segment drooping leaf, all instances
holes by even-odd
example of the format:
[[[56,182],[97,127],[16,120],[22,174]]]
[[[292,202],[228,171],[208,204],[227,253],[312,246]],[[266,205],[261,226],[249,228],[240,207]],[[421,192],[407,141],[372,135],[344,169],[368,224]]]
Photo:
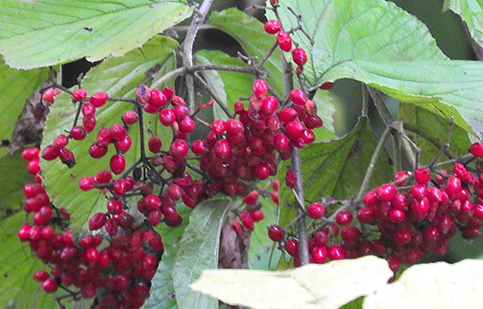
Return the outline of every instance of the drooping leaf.
[[[2,193],[0,196],[0,210],[18,210],[26,198],[23,193],[23,188],[26,183],[33,180],[31,175],[27,174],[26,167],[27,163],[23,160],[19,154],[17,154],[12,156],[8,155],[0,159],[0,188],[2,188]]]
[[[179,214],[183,217],[183,221],[181,225],[175,228],[168,227],[164,224],[161,224],[156,227],[157,232],[160,234],[163,240],[165,250],[162,256],[162,259],[159,265],[156,273],[153,279],[149,297],[146,301],[143,307],[144,309],[159,308],[168,309],[170,308],[177,309],[175,290],[173,286],[173,279],[172,272],[175,261],[177,251],[179,247],[179,243],[185,229],[188,224],[188,219],[191,209],[184,206],[178,206],[177,209]]]
[[[483,273],[483,262],[480,260],[466,260],[453,264],[448,264],[444,262],[440,262],[431,264],[422,264],[409,267],[395,283],[383,286],[378,292],[366,297],[363,309],[390,308],[426,308],[430,309],[443,308],[479,308],[483,300],[483,287],[481,280]]]
[[[248,97],[251,93],[252,89],[253,77],[249,74],[225,71],[203,71],[202,73],[206,80],[213,90],[220,98],[231,113],[233,113],[233,106],[238,100],[242,96]],[[241,60],[231,57],[224,53],[217,51],[202,50],[195,54],[195,63],[202,64],[209,64],[247,66]],[[219,106],[216,102],[213,106],[214,116],[215,119],[220,119],[227,120],[228,117]]]
[[[309,85],[315,88],[324,82],[344,78],[355,79],[371,85],[402,101],[427,104],[439,102],[454,107],[463,119],[456,119],[456,123],[468,132],[480,134],[483,130],[483,111],[481,101],[480,85],[483,65],[477,62],[449,61],[438,48],[423,23],[388,1],[374,0],[355,3],[341,0],[331,1],[291,0],[281,2],[280,14],[285,27],[296,27],[296,17],[285,8],[290,7],[303,15],[301,24],[313,40],[313,45],[306,36],[299,31],[293,34],[294,40],[308,52],[308,61],[304,68],[304,75]],[[319,10],[311,9],[316,3]],[[436,112],[442,116],[447,117],[443,112]]]
[[[0,87],[0,102],[2,102],[0,116],[0,140],[7,140],[11,141],[11,137],[14,126],[24,107],[27,98],[32,95],[34,90],[46,81],[48,73],[48,69],[20,70],[16,70],[9,68],[2,60],[0,63],[0,78],[1,82]],[[0,157],[7,153],[7,149],[5,147],[0,153]]]
[[[186,309],[217,308],[218,304],[216,300],[193,291],[188,288],[188,285],[197,280],[203,269],[216,269],[218,264],[218,259],[219,239],[221,228],[224,222],[227,211],[231,208],[231,201],[226,198],[215,198],[206,201],[198,205],[191,213],[189,223],[185,230],[178,249],[172,275],[178,307],[181,309]]]
[[[339,139],[328,142],[315,143],[307,146],[301,150],[302,171],[305,195],[306,201],[320,201],[321,198],[333,196],[337,199],[343,199],[356,196],[362,183],[377,143],[369,125],[367,118],[360,118],[359,122],[352,132]],[[282,214],[281,216],[282,224],[286,224],[295,218],[294,207],[286,207],[287,203],[293,205],[294,197],[292,192],[285,184],[285,173],[291,161],[287,161],[279,168],[280,192],[279,196]],[[369,184],[368,190],[391,180],[392,169],[388,163],[388,155],[383,151],[374,168],[373,175]]]
[[[79,179],[84,176],[92,176],[102,169],[109,169],[109,159],[115,152],[114,147],[110,146],[109,152],[102,159],[92,159],[87,152],[90,146],[96,139],[96,132],[103,127],[109,127],[115,123],[122,123],[120,118],[124,112],[132,109],[132,104],[124,102],[109,102],[104,106],[99,108],[96,114],[97,124],[96,130],[83,141],[71,141],[67,147],[75,153],[77,163],[72,169],[68,169],[60,160],[50,161],[41,160],[42,172],[47,190],[56,206],[62,208],[66,208],[72,215],[72,227],[75,231],[84,226],[91,215],[100,211],[105,212],[106,201],[100,190],[82,192],[78,186]],[[89,96],[99,91],[103,91],[112,97],[127,97],[134,98],[136,86],[146,81],[145,71],[157,65],[161,66],[160,75],[166,70],[174,69],[174,57],[173,51],[178,43],[168,38],[159,36],[151,40],[140,50],[136,50],[127,54],[122,58],[110,58],[91,70],[82,83],[83,88],[87,91]],[[52,107],[47,121],[42,148],[50,144],[59,135],[70,129],[73,125],[77,107],[73,105],[68,95],[62,94],[56,100]],[[132,147],[125,155],[128,167],[138,159],[140,154],[138,125],[132,125],[129,130],[129,134],[132,140]],[[145,136],[149,137],[148,132],[153,132],[166,140],[169,133],[159,122],[156,115],[150,115],[143,118],[150,131],[146,130]]]
[[[483,46],[483,3],[478,0],[445,0],[444,5],[445,10],[449,9],[461,16],[461,18],[465,21],[469,31],[473,39],[481,46]]]
[[[305,309],[314,308],[336,309],[352,300],[364,295],[370,295],[382,288],[392,275],[385,260],[370,255],[359,259],[336,261],[323,265],[310,264],[293,270],[272,272],[253,270],[205,270],[198,281],[190,285],[191,289],[216,298],[231,305],[241,305],[256,309],[283,308],[301,308]]]
[[[256,56],[260,60],[276,41],[275,37],[264,32],[263,24],[255,18],[249,16],[235,8],[231,8],[220,12],[213,12],[207,22],[207,23],[227,33],[238,41],[246,53],[246,55],[251,57]],[[263,68],[271,74],[267,79],[267,81],[279,95],[283,95],[283,81],[281,69],[282,68],[279,50],[277,49],[271,57],[269,57]]]
[[[136,0],[125,2],[116,2],[100,0],[82,1],[69,0],[25,1],[6,0],[0,4],[0,53],[4,55],[8,66],[25,69],[60,64],[84,57],[91,61],[97,61],[109,56],[121,56],[134,49],[140,47],[152,37],[189,17],[192,12],[192,7],[187,6],[185,1],[167,0],[148,1],[142,0]]]

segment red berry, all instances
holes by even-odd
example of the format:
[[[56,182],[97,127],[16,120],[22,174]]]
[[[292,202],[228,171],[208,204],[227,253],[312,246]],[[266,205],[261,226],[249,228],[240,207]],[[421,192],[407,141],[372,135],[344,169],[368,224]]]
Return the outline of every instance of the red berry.
[[[96,183],[94,179],[91,177],[85,176],[87,177],[82,177],[79,181],[79,185],[80,189],[84,191],[88,191],[93,189]]]
[[[328,254],[327,247],[323,246],[321,247],[315,247],[312,252],[311,255],[312,261],[317,264],[321,264],[325,262],[328,257]]]
[[[294,62],[299,65],[304,65],[307,61],[307,57],[305,52],[303,48],[297,47],[292,52],[292,57]]]
[[[409,173],[406,171],[402,170],[402,171],[397,172],[393,179],[395,183],[396,186],[402,186],[407,183],[409,177]]]
[[[476,157],[481,158],[483,157],[483,143],[479,142],[475,142],[477,143],[472,144],[470,148],[470,152]]]
[[[178,122],[178,124],[180,132],[187,133],[191,133],[194,131],[195,127],[195,123],[191,117],[187,116]]]
[[[414,173],[414,177],[416,182],[423,185],[430,181],[431,176],[430,171],[425,168],[418,168]]]
[[[283,229],[278,225],[272,225],[267,228],[268,230],[268,235],[271,240],[278,242],[283,240],[284,233],[283,235]]]
[[[286,185],[290,188],[294,188],[296,184],[297,180],[297,178],[295,174],[292,170],[288,170],[286,173],[285,178]]]
[[[45,90],[42,95],[42,100],[49,103],[54,103],[54,97],[60,94],[60,90],[56,88],[49,88]]]
[[[340,260],[345,258],[345,253],[343,249],[340,246],[336,245],[330,245],[328,248],[328,257],[332,260]]]
[[[75,140],[83,140],[86,136],[86,131],[84,127],[82,126],[76,126],[72,128],[70,132],[70,137],[71,137]]]
[[[325,212],[325,208],[322,204],[314,202],[315,203],[311,203],[307,208],[307,213],[309,217],[316,220],[321,218],[324,216]]]
[[[259,195],[259,194],[257,190],[253,190],[247,195],[243,198],[243,202],[247,204],[253,204],[258,201]]]
[[[292,256],[298,256],[299,252],[298,251],[298,241],[295,239],[291,238],[286,240],[288,241],[286,242],[284,247],[288,254],[289,254]]]
[[[308,99],[307,99],[306,95],[302,89],[293,89],[290,93],[290,98],[292,102],[296,105],[305,105]]]
[[[185,157],[189,150],[189,147],[184,139],[176,139],[171,145],[169,152],[170,155],[176,158]]]
[[[137,113],[136,112],[131,110],[132,111],[128,111],[123,114],[122,119],[126,124],[131,125],[137,122],[139,117]]]
[[[148,142],[148,147],[151,152],[155,153],[160,151],[162,146],[162,142],[160,138],[157,136],[151,136]]]
[[[117,175],[122,173],[125,169],[126,165],[126,161],[123,155],[121,154],[116,154],[112,156],[110,160],[110,168],[113,173]]]
[[[48,272],[43,270],[39,270],[34,273],[33,278],[35,281],[42,282],[46,280],[49,276]]]
[[[127,152],[130,148],[132,144],[132,142],[131,138],[127,135],[125,135],[124,138],[116,140],[114,143],[116,150],[117,150],[121,153],[123,153]]]
[[[101,228],[105,225],[107,221],[107,217],[102,213],[99,212],[99,213],[94,214],[89,221],[89,229],[92,230],[97,230]]]
[[[145,85],[139,85],[136,89],[136,98],[139,103],[144,104],[148,103],[149,100],[151,95],[151,91],[149,87]]]
[[[376,193],[379,200],[388,202],[392,200],[395,197],[396,193],[396,188],[391,184],[385,184],[383,185],[382,185],[376,189]]]
[[[73,99],[76,101],[82,101],[86,98],[87,94],[85,90],[83,89],[78,89],[73,92]]]
[[[26,161],[30,161],[34,159],[38,159],[39,157],[40,149],[36,147],[31,147],[23,150],[21,155],[24,160]]]
[[[53,278],[48,278],[43,282],[42,286],[45,292],[49,293],[53,293],[56,291],[57,291],[58,286],[56,282]]]
[[[176,118],[175,114],[172,110],[168,109],[163,109],[159,114],[159,119],[161,123],[165,126],[170,126],[175,122]]]
[[[62,148],[66,147],[69,141],[69,139],[66,135],[62,134],[61,134],[57,136],[53,143],[53,147],[54,146],[58,148]]]
[[[351,223],[353,218],[353,216],[351,212],[347,210],[341,210],[336,216],[336,220],[337,224],[342,225],[347,225]]]
[[[268,92],[268,85],[265,80],[261,79],[260,79],[256,81],[255,82],[253,85],[253,92],[255,96],[260,97],[265,96]]]
[[[94,158],[100,158],[104,156],[107,153],[108,149],[107,145],[104,144],[99,142],[96,142],[90,146],[89,150],[89,154]]]
[[[287,52],[291,50],[292,45],[292,41],[289,34],[284,31],[279,31],[278,35],[277,36],[277,42],[279,46],[283,51]]]
[[[96,112],[96,107],[89,103],[84,103],[82,107],[82,115],[85,117],[94,117]]]
[[[264,28],[267,33],[270,34],[275,34],[280,31],[281,27],[280,23],[276,20],[269,20],[264,24]]]
[[[260,115],[265,116],[273,114],[277,108],[278,108],[279,104],[278,100],[274,97],[272,96],[267,96],[269,97],[264,97],[262,100],[262,104],[260,107],[260,112],[259,110]]]
[[[256,177],[261,180],[267,179],[270,175],[270,167],[268,163],[264,162],[260,162],[260,163],[253,167],[253,172]]]
[[[59,155],[60,152],[58,147],[52,146],[54,145],[49,145],[43,150],[42,154],[42,158],[45,160],[50,161],[56,159]]]
[[[240,221],[242,222],[243,226],[247,228],[248,230],[253,231],[254,229],[254,224],[253,220],[248,212],[244,212],[240,214]]]
[[[106,103],[108,99],[108,95],[106,93],[102,92],[97,92],[90,97],[89,102],[94,106],[97,108],[101,107],[102,106]]]
[[[224,159],[228,157],[230,155],[231,151],[231,147],[227,140],[223,139],[221,139],[217,141],[213,147],[213,151],[216,156],[222,159]]]
[[[156,90],[152,90],[151,93],[151,95],[149,99],[149,104],[150,104],[159,108],[159,107],[163,107],[167,102],[168,100],[166,96],[162,91]]]
[[[205,141],[201,140],[196,140],[192,142],[191,148],[192,152],[196,155],[202,155],[208,152],[209,150],[208,144]]]

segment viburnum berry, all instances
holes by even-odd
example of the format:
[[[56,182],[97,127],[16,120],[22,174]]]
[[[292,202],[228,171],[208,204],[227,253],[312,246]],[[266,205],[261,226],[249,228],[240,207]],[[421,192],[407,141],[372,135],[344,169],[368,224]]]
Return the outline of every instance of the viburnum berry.
[[[87,94],[85,90],[83,89],[76,89],[73,93],[73,95],[72,96],[75,101],[79,101],[80,102],[84,100],[86,98]]]
[[[79,185],[80,189],[84,191],[88,191],[93,189],[96,183],[94,179],[91,177],[85,176],[87,177],[82,177],[79,181]]]
[[[83,117],[94,117],[96,113],[96,107],[89,103],[86,103],[82,105],[82,109],[81,109]]]
[[[268,92],[268,85],[265,80],[261,79],[259,79],[255,81],[253,85],[253,92],[256,97],[260,97],[265,96]]]
[[[187,116],[178,122],[178,125],[180,132],[187,133],[191,133],[194,131],[195,127],[195,123],[193,119],[189,116]]]
[[[90,146],[89,150],[89,154],[94,158],[100,158],[104,156],[107,153],[108,149],[107,145],[104,144],[99,142],[96,142]]]
[[[337,224],[342,225],[347,225],[351,223],[353,218],[353,216],[351,212],[347,210],[342,210],[338,212],[336,216],[336,220]]]
[[[482,158],[483,156],[483,143],[479,142],[475,142],[477,143],[473,143],[470,147],[470,150],[469,150],[475,157]]]
[[[170,155],[177,158],[186,156],[189,150],[189,146],[187,144],[185,140],[181,139],[177,139],[172,143],[169,151]]]
[[[396,188],[391,184],[386,184],[379,186],[376,190],[376,194],[379,200],[388,202],[392,200],[395,197],[396,193]]]
[[[62,148],[66,147],[69,141],[69,139],[66,135],[62,134],[61,134],[57,136],[52,145],[58,148]]]
[[[58,290],[58,286],[54,278],[48,278],[43,282],[42,287],[43,288],[45,292],[49,293],[53,293]]]
[[[277,36],[277,42],[280,48],[281,49],[286,52],[290,51],[292,46],[292,41],[290,36],[287,32],[283,31],[279,31],[278,35]]]
[[[110,168],[113,173],[117,175],[122,173],[125,169],[126,165],[126,161],[123,155],[121,154],[116,154],[112,156],[110,160]]]
[[[292,238],[288,238],[284,246],[285,249],[288,254],[292,256],[298,256],[299,252],[298,251],[298,240]]]
[[[290,93],[290,98],[292,102],[296,105],[304,105],[307,101],[308,100],[305,93],[302,89],[292,89]]]
[[[137,113],[136,112],[131,110],[132,111],[127,111],[123,114],[122,119],[123,120],[125,124],[130,125],[135,124],[138,120],[139,117]]]
[[[325,212],[325,208],[322,204],[315,202],[313,203],[311,203],[307,208],[307,215],[311,218],[316,220],[321,218],[324,216]]]
[[[406,171],[402,170],[402,171],[397,172],[393,179],[395,183],[395,185],[399,187],[402,186],[407,183],[409,177],[409,173]]]
[[[191,148],[192,152],[196,155],[202,155],[208,152],[209,150],[208,144],[205,141],[201,140],[196,140],[192,142]]]
[[[162,146],[162,142],[160,138],[157,136],[151,136],[148,142],[148,147],[151,152],[155,153],[160,151]]]
[[[104,92],[97,92],[90,97],[89,102],[94,106],[97,108],[101,107],[106,103],[108,99],[108,95]]]
[[[275,34],[281,30],[281,26],[279,22],[276,20],[268,20],[264,25],[264,30],[269,34]]]
[[[31,160],[39,158],[40,148],[34,147],[30,147],[23,150],[21,155],[24,160],[27,161],[31,161]]]
[[[328,254],[327,247],[323,246],[321,247],[315,247],[311,253],[311,258],[313,262],[317,264],[321,264],[325,262],[328,257]]]
[[[414,177],[416,182],[419,184],[423,185],[430,181],[431,176],[430,171],[425,168],[418,168],[414,173]]]
[[[75,126],[71,129],[70,133],[70,137],[74,139],[75,140],[81,140],[85,139],[86,135],[86,131],[84,127],[82,126]]]
[[[303,48],[299,47],[296,47],[292,52],[292,58],[295,63],[299,65],[304,65],[307,61],[307,57],[305,52]]]
[[[288,170],[286,173],[285,178],[286,185],[290,188],[294,188],[296,184],[297,180],[297,178],[295,174],[292,170]]]
[[[60,90],[57,88],[53,88],[53,87],[45,90],[42,94],[42,100],[49,103],[54,103],[55,96],[59,95],[60,94]]]
[[[101,228],[105,225],[107,221],[107,216],[106,218],[105,214],[99,212],[99,213],[94,214],[89,221],[89,229],[92,230],[97,230]]]
[[[278,242],[283,240],[284,232],[283,234],[283,229],[278,225],[272,225],[267,228],[268,230],[268,235],[271,240]]]
[[[59,148],[52,145],[48,145],[43,151],[42,154],[42,158],[45,160],[50,161],[56,159],[59,155]]]
[[[330,260],[340,260],[345,258],[345,254],[343,249],[339,246],[334,244],[328,247],[328,256]]]

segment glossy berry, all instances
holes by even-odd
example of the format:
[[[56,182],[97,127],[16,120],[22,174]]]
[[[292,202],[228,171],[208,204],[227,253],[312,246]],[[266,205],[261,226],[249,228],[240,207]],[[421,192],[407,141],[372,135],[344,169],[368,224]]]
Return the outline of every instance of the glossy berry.
[[[105,225],[107,221],[107,217],[102,213],[99,212],[99,213],[94,214],[89,221],[89,229],[92,230],[97,230],[101,228]]]
[[[108,99],[108,95],[106,93],[102,92],[97,92],[90,97],[89,102],[94,106],[97,108],[101,107],[106,103]]]
[[[151,95],[149,99],[149,104],[150,104],[157,107],[163,107],[168,101],[167,97],[166,96],[162,91],[156,90],[152,90],[151,93]]]
[[[49,103],[54,103],[55,96],[59,95],[60,94],[60,90],[56,88],[47,88],[42,94],[42,100]]]
[[[113,173],[117,175],[122,173],[125,169],[126,165],[126,161],[123,155],[121,154],[116,154],[112,156],[110,160],[110,168]]]
[[[94,158],[100,158],[104,156],[107,152],[108,151],[108,147],[104,144],[99,142],[96,142],[90,146],[89,150],[89,154]]]
[[[325,208],[322,204],[314,202],[315,203],[311,203],[307,208],[307,215],[311,218],[316,220],[321,218],[324,216],[325,212]]]
[[[376,194],[379,200],[388,202],[392,200],[395,197],[396,193],[396,188],[391,184],[385,184],[383,185],[382,185],[376,189]]]
[[[88,191],[93,189],[96,183],[95,180],[91,177],[85,176],[87,177],[82,177],[79,181],[79,186],[82,191]]]
[[[299,65],[304,65],[307,61],[307,57],[305,52],[303,48],[297,47],[292,52],[292,58],[295,63]]]
[[[83,89],[78,89],[74,91],[72,96],[75,101],[79,101],[80,102],[84,100],[86,98],[87,94],[85,90]]]
[[[336,220],[337,224],[342,225],[347,225],[351,223],[353,218],[353,216],[351,212],[347,210],[342,210],[336,214]]]
[[[265,80],[261,79],[260,79],[256,81],[255,82],[253,85],[253,92],[255,96],[260,97],[265,96],[268,92],[268,85]]]
[[[132,111],[128,111],[123,114],[122,119],[123,120],[125,124],[131,125],[136,123],[137,122],[139,117],[137,113],[136,112],[131,110]]]
[[[315,247],[311,253],[311,258],[313,263],[320,264],[324,263],[327,260],[328,256],[328,252],[326,247],[324,246],[320,247]]]
[[[151,136],[148,142],[148,147],[151,152],[155,153],[160,151],[162,146],[162,142],[160,138],[157,136]]]
[[[292,41],[290,35],[284,31],[279,31],[278,35],[277,36],[277,42],[280,48],[281,49],[286,52],[290,51],[292,46]]]
[[[286,242],[284,247],[287,253],[292,256],[298,256],[298,241],[295,239],[291,238],[286,240],[288,241]]]
[[[408,182],[409,177],[409,173],[406,171],[402,170],[402,171],[397,172],[393,179],[395,183],[396,186],[402,186]]]
[[[53,278],[48,278],[43,282],[42,287],[43,288],[45,292],[49,293],[53,293],[58,290],[58,286],[56,282]]]
[[[267,33],[270,34],[275,34],[280,31],[281,27],[280,23],[278,21],[274,20],[269,20],[264,24],[264,28]]]
[[[70,137],[74,139],[75,140],[81,140],[85,139],[87,133],[86,132],[85,128],[82,126],[76,126],[72,128],[70,132]]]
[[[290,93],[290,98],[292,102],[296,105],[303,105],[307,102],[307,98],[303,90],[301,89],[292,89]]]
[[[414,177],[416,182],[423,185],[430,181],[431,176],[430,171],[425,168],[418,168],[414,173]]]
[[[290,188],[294,188],[296,184],[297,180],[297,178],[295,174],[292,170],[288,170],[286,173],[285,178],[286,185]]]
[[[470,148],[470,152],[476,157],[481,158],[483,157],[483,143],[479,142],[475,142],[477,143],[473,143]]]

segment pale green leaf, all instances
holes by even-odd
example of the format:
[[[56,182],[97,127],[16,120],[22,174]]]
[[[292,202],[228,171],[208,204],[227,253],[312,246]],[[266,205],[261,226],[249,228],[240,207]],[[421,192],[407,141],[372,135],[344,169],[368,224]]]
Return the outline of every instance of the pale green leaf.
[[[198,205],[191,213],[189,223],[185,230],[178,249],[172,275],[178,307],[181,309],[188,309],[217,308],[218,302],[214,299],[200,294],[189,289],[188,285],[192,283],[199,278],[202,270],[207,269],[216,269],[218,264],[219,239],[222,226],[224,222],[226,214],[233,204],[228,198],[213,198]]]
[[[2,192],[0,195],[0,210],[18,210],[25,200],[25,197],[23,193],[23,188],[26,183],[33,180],[32,175],[28,174],[26,170],[27,162],[21,158],[20,154],[8,155],[0,159],[0,188],[2,188]]]
[[[465,21],[469,31],[473,39],[481,46],[483,45],[483,2],[480,0],[446,0],[444,5],[445,9],[449,9],[461,16],[461,18]]]
[[[428,264],[414,265],[407,269],[395,283],[384,286],[378,292],[366,297],[363,309],[391,308],[395,309],[418,308],[432,309],[443,308],[480,308],[483,301],[483,262],[480,260],[465,260],[452,265],[442,262]]]
[[[190,16],[193,8],[186,5],[186,1],[166,0],[149,1],[143,0],[134,0],[119,2],[100,0],[81,1],[71,0],[24,1],[8,0],[0,2],[0,53],[4,55],[8,65],[15,68],[32,68],[64,63],[73,60],[85,57],[90,61],[97,61],[109,56],[121,56],[134,49],[140,47],[152,37],[170,27],[179,23]]]
[[[400,101],[419,104],[448,119],[451,116],[455,116],[455,123],[468,132],[476,132],[479,136],[483,131],[483,101],[483,91],[481,85],[483,78],[483,63],[466,61],[418,61],[401,63],[393,62],[384,63],[365,61],[349,61],[333,68],[325,74],[329,79],[346,78],[357,79],[377,88]],[[441,105],[433,105],[439,102],[446,104],[455,109],[450,109]],[[456,111],[451,114],[451,110]]]
[[[194,290],[215,297],[228,304],[246,306],[256,309],[291,309],[295,308],[304,309],[335,309],[363,295],[370,295],[382,288],[392,275],[385,260],[372,256],[367,256],[359,259],[335,261],[322,265],[309,264],[293,270],[272,272],[253,270],[207,270],[203,272],[199,280],[189,286]]]
[[[72,229],[77,230],[85,225],[89,217],[93,214],[100,211],[105,212],[106,200],[100,190],[82,192],[78,186],[79,179],[84,176],[92,176],[100,170],[109,168],[109,159],[115,152],[114,147],[110,147],[108,154],[100,159],[92,159],[88,153],[89,146],[96,140],[96,131],[103,127],[108,127],[115,123],[122,123],[120,118],[124,112],[132,109],[132,104],[125,102],[109,102],[104,106],[99,108],[96,114],[97,128],[82,141],[71,141],[67,147],[75,153],[77,163],[72,169],[68,169],[60,160],[50,161],[41,160],[42,172],[47,190],[55,205],[60,208],[66,208],[72,215]],[[145,71],[157,65],[161,65],[160,75],[166,70],[174,70],[174,49],[178,45],[175,41],[165,37],[158,36],[149,41],[141,50],[135,50],[127,54],[122,58],[110,58],[91,70],[83,81],[82,85],[89,95],[102,90],[112,97],[135,97],[135,90],[137,86],[145,81]],[[50,144],[58,135],[70,130],[74,122],[77,107],[73,105],[68,95],[62,94],[52,106],[47,120],[42,149]],[[140,148],[138,124],[130,127],[129,133],[132,140],[132,148],[125,154],[127,168],[139,158]],[[144,120],[149,129],[144,134],[149,137],[150,132],[157,134],[165,140],[172,134],[157,121],[157,115],[147,115]]]

